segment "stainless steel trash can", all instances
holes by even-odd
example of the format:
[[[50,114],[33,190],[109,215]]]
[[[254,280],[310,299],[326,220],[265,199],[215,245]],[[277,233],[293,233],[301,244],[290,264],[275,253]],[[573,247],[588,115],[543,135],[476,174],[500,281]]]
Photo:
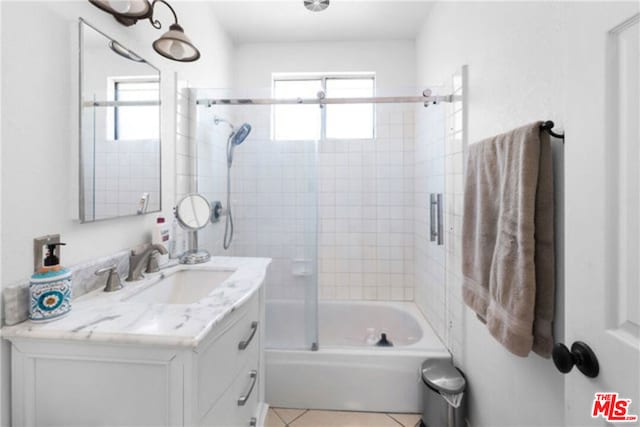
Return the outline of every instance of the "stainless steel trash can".
[[[423,404],[422,425],[429,427],[464,427],[466,414],[464,393],[466,388],[466,381],[462,371],[454,367],[450,360],[442,359],[428,359],[423,362],[421,372],[423,384]]]

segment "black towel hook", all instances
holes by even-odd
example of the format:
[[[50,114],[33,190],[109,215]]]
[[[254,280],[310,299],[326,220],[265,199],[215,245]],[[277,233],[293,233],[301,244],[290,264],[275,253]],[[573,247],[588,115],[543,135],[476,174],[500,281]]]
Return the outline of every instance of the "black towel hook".
[[[552,136],[563,140],[565,139],[565,135],[563,134],[558,134],[556,133],[552,130],[555,125],[553,121],[544,121],[540,126],[541,131],[545,131]]]

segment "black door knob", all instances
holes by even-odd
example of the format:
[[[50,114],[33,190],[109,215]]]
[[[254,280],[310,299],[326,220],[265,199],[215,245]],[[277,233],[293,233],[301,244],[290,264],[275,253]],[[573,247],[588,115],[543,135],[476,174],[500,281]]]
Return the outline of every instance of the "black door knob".
[[[587,377],[594,378],[598,376],[599,372],[599,364],[596,355],[588,345],[580,341],[575,341],[571,347],[571,351],[562,343],[555,344],[552,353],[552,358],[557,369],[561,372],[566,374],[571,371],[574,365]]]

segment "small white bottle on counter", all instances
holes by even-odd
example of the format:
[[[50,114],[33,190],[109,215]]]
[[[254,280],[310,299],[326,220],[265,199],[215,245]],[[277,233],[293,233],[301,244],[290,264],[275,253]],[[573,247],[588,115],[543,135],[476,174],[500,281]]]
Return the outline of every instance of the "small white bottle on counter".
[[[171,245],[171,231],[169,226],[166,222],[164,217],[158,217],[152,233],[152,244],[162,244],[168,251]],[[165,265],[169,259],[169,254],[161,254],[159,260],[159,266]]]

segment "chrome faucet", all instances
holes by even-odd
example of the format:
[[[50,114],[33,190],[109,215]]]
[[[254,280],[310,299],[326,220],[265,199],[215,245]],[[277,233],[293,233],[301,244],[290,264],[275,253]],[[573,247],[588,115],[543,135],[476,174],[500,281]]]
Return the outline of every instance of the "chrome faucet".
[[[143,245],[131,250],[129,261],[129,273],[126,281],[130,282],[140,280],[144,277],[142,272],[143,268],[148,268],[150,256],[156,251],[162,254],[167,254],[168,252],[164,246],[160,244],[153,244],[151,245]]]
[[[123,288],[123,283],[122,285],[121,279],[117,270],[117,266],[118,265],[114,264],[95,271],[95,275],[98,276],[108,273],[106,283],[104,288],[104,292],[111,292],[119,290]]]

